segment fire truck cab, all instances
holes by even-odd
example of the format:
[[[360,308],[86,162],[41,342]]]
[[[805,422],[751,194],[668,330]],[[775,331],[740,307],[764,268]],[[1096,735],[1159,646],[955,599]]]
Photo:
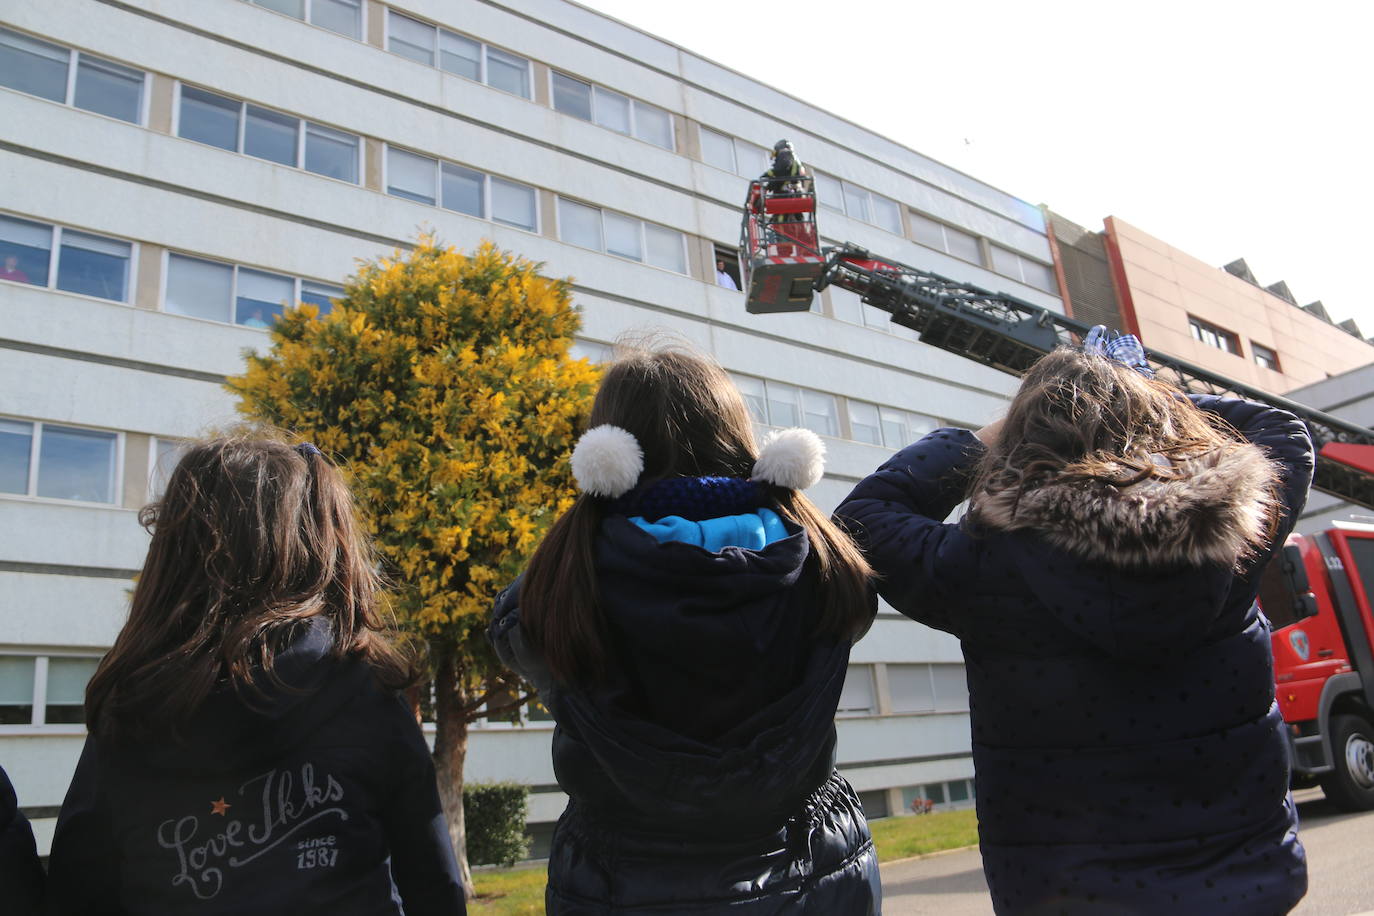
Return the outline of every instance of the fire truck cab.
[[[1262,576],[1259,604],[1271,622],[1277,700],[1288,728],[1295,786],[1320,784],[1329,800],[1349,810],[1374,810],[1374,610],[1374,526],[1350,522],[1312,536],[1295,535]]]

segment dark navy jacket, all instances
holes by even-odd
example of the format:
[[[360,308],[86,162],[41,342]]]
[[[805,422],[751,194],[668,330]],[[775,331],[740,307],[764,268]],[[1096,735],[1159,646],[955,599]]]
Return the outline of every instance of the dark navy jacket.
[[[230,690],[214,693],[194,716],[182,741],[127,747],[89,736],[62,808],[50,856],[48,913],[211,914],[452,914],[465,912],[465,903],[439,800],[429,750],[412,714],[398,696],[380,688],[364,662],[331,658],[329,626],[318,620],[278,658],[277,670],[286,685],[245,703]]]
[[[1234,572],[1230,563],[1141,568],[1114,556],[1159,549],[1159,539],[1188,532],[1196,506],[1180,510],[1185,517],[1124,522],[1133,512],[1115,514],[1111,536],[1076,542],[1072,529],[1094,532],[1109,509],[1099,500],[1097,519],[1079,515],[1072,490],[1047,508],[1058,515],[1060,530],[980,530],[940,523],[962,499],[967,473],[983,450],[970,431],[942,428],[900,452],[856,489],[836,512],[859,535],[880,575],[881,593],[898,611],[960,637],[966,658],[982,854],[995,908],[1002,914],[1057,912],[1259,914],[1287,912],[1306,891],[1305,861],[1288,788],[1288,758],[1274,692],[1268,625],[1254,606],[1259,569],[1288,533],[1304,503],[1313,467],[1310,441],[1298,420],[1285,412],[1244,402],[1195,397],[1197,404],[1220,414],[1275,460],[1281,473],[1282,517],[1269,549]],[[1211,468],[1208,485],[1227,490],[1229,468]],[[1243,449],[1270,476],[1273,472],[1252,449]],[[1191,531],[1205,541],[1217,532]]]
[[[569,689],[555,683],[520,631],[518,582],[496,604],[490,636],[504,662],[534,682],[554,716],[553,763],[559,784],[572,799],[555,832],[549,867],[549,914],[806,913],[865,916],[879,911],[878,870],[872,843],[856,794],[834,770],[834,719],[851,645],[811,637],[819,611],[816,576],[805,533],[798,531],[757,551],[728,547],[716,553],[682,542],[660,543],[620,515],[605,519],[597,546],[598,598],[608,626],[612,663],[607,680],[596,688]]]
[[[27,818],[19,811],[16,794],[5,771],[0,767],[0,905],[5,913],[14,916],[28,916],[39,912],[44,882],[44,874],[38,858],[34,836]]]

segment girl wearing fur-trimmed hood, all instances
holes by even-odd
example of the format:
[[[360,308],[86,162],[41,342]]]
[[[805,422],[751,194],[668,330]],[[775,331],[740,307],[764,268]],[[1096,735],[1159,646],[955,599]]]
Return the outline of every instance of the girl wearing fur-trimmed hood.
[[[1287,536],[1305,501],[1313,467],[1312,444],[1301,422],[1285,411],[1239,400],[1183,394],[1098,353],[1064,347],[1030,369],[1004,420],[977,432],[941,428],[900,452],[856,488],[836,513],[858,537],[880,577],[880,592],[898,611],[960,638],[967,665],[981,846],[986,876],[998,914],[1055,912],[1279,914],[1289,911],[1306,890],[1306,866],[1288,786],[1288,757],[1274,695],[1268,626],[1255,604],[1259,573]],[[960,525],[942,522],[966,498],[970,509]]]

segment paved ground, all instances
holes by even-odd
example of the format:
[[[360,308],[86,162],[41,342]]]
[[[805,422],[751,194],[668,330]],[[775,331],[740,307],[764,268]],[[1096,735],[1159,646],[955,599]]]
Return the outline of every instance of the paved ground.
[[[1301,835],[1309,855],[1309,893],[1292,916],[1374,916],[1374,870],[1369,865],[1374,856],[1374,812],[1351,814],[1339,812],[1322,797],[1320,790],[1308,790],[1297,794],[1302,822]],[[992,910],[976,849],[883,865],[884,916],[906,916],[910,914],[938,914],[942,916],[990,916]]]

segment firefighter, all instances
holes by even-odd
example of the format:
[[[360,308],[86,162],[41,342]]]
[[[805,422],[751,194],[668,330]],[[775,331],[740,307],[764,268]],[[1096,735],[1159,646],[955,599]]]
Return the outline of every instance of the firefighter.
[[[798,158],[790,141],[783,138],[774,145],[771,165],[763,174],[763,179],[769,179],[768,186],[769,191],[774,194],[794,194],[800,190],[800,183],[796,180],[809,174]]]

